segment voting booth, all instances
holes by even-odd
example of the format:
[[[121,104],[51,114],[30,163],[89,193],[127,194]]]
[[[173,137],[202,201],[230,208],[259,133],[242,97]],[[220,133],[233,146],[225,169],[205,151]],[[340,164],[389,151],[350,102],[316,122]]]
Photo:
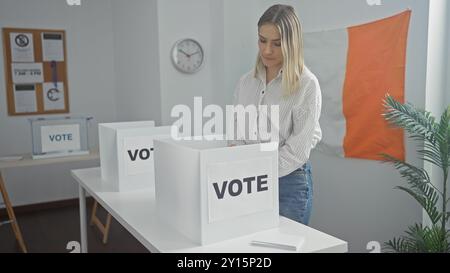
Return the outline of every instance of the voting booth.
[[[140,122],[108,123],[99,124],[99,135],[100,157],[102,181],[109,184],[106,186],[112,191],[118,192],[123,191],[137,190],[143,188],[154,187],[154,155],[153,140],[157,138],[165,138],[170,137],[170,126],[160,127],[155,127],[154,121],[142,121]]]
[[[81,155],[89,154],[88,131],[88,121],[92,119],[91,117],[53,117],[51,118],[35,118],[29,119],[31,125],[32,143],[32,158],[37,159]]]
[[[226,141],[186,140],[163,139],[155,141],[155,195],[157,215],[165,223],[178,231],[198,244],[204,245],[241,236],[268,229],[277,227],[279,222],[278,187],[278,149],[266,150],[259,144],[228,147]]]

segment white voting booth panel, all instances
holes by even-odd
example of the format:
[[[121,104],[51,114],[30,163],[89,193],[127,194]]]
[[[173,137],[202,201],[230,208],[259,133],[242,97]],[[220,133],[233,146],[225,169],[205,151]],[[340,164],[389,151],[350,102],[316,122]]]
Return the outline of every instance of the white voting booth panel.
[[[116,192],[125,191],[136,190],[149,187],[154,187],[154,155],[153,140],[156,138],[165,138],[170,137],[170,126],[160,127],[155,127],[154,121],[144,121],[140,122],[110,123],[99,124],[99,133],[100,157],[102,181],[107,184],[109,189]]]
[[[155,148],[155,195],[157,216],[164,222],[198,244],[204,245],[245,235],[260,231],[277,227],[279,222],[278,191],[278,150],[264,151],[259,144],[231,147],[227,147],[227,141],[179,141],[171,139],[154,140]]]

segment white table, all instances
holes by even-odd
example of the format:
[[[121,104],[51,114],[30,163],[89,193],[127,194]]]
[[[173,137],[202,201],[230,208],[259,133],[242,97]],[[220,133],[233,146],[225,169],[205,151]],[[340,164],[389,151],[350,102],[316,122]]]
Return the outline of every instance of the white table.
[[[141,243],[151,252],[165,252],[186,253],[190,252],[207,253],[231,253],[235,252],[254,253],[268,252],[272,253],[281,252],[293,252],[290,251],[272,248],[253,246],[249,244],[255,236],[262,235],[258,233],[204,246],[196,244],[178,232],[161,223],[156,215],[154,191],[149,189],[129,192],[111,192],[102,182],[100,168],[88,168],[90,169],[72,170],[72,175],[79,184],[81,244],[81,249],[85,254],[88,250],[87,231],[86,192],[90,194],[122,225]],[[266,234],[278,234],[282,233],[296,235],[306,238],[300,252],[348,252],[347,242],[321,232],[309,227],[290,220],[284,217],[280,217],[280,227],[262,232]]]
[[[55,158],[43,159],[32,159],[30,154],[26,155],[21,155],[22,159],[18,160],[4,161],[0,161],[0,192],[3,198],[6,208],[8,215],[9,221],[4,222],[11,224],[15,235],[18,242],[23,252],[26,253],[27,251],[17,220],[14,213],[13,206],[9,198],[8,192],[7,192],[2,173],[7,169],[12,168],[26,167],[30,166],[51,165],[61,163],[81,161],[88,160],[95,160],[99,159],[99,155],[98,151],[91,151],[90,154],[77,156],[68,156]],[[1,227],[1,221],[0,224]]]

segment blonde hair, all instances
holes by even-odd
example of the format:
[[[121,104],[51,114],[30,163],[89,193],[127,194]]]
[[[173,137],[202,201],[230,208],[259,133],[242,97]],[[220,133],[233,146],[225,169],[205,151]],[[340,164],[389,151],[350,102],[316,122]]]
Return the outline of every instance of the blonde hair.
[[[258,21],[258,29],[265,24],[272,24],[277,27],[281,36],[281,46],[283,58],[282,75],[282,88],[286,96],[292,95],[299,89],[300,83],[300,77],[303,72],[304,63],[303,48],[302,27],[293,7],[288,5],[276,4],[267,9]],[[255,77],[260,72],[265,72],[260,70],[265,67],[264,66],[261,59],[260,53],[258,53],[255,69]]]

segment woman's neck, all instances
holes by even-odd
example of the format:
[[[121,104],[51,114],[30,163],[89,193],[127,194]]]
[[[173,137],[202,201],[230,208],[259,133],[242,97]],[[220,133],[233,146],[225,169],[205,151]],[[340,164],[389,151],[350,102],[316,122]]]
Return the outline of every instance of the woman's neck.
[[[266,67],[266,84],[269,84],[278,74],[281,68],[281,67],[274,68],[270,68]]]

